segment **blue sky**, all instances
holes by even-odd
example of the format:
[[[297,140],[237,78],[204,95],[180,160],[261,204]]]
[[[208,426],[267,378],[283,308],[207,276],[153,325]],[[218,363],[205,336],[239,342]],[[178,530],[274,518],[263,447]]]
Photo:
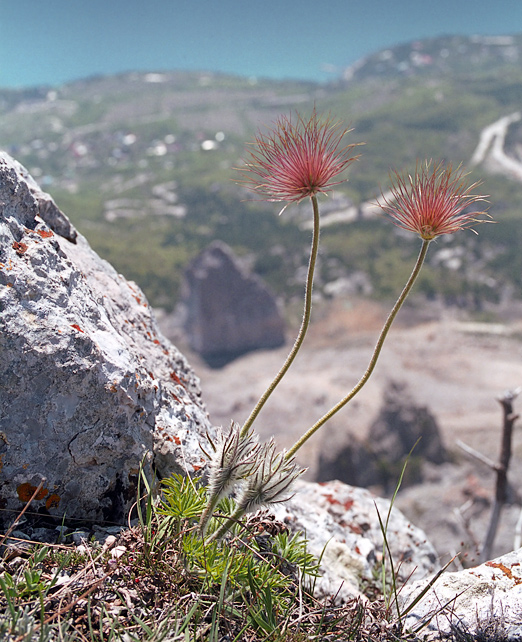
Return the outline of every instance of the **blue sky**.
[[[394,44],[424,37],[454,34],[508,34],[522,32],[522,0],[148,0],[0,0],[0,87],[17,87],[60,83],[90,75],[116,73],[121,71],[184,69],[221,71],[250,76],[328,80],[335,70],[349,65],[365,55]]]

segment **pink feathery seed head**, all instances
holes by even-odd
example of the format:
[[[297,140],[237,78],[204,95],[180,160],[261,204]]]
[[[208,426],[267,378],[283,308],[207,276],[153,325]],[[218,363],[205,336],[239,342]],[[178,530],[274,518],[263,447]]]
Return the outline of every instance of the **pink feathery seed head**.
[[[250,146],[249,152],[250,156],[239,170],[248,174],[246,180],[238,181],[262,197],[261,200],[291,202],[297,202],[305,198],[330,191],[335,186],[345,181],[338,177],[358,156],[352,156],[352,149],[361,143],[343,145],[343,138],[351,130],[343,128],[340,122],[333,122],[330,118],[320,119],[314,107],[311,117],[306,119],[296,111],[296,120],[286,116],[279,117],[272,129],[265,133],[259,132]]]
[[[385,213],[389,215],[397,226],[419,234],[423,240],[431,240],[441,235],[453,233],[463,229],[470,229],[474,224],[486,222],[476,216],[488,216],[485,210],[470,210],[471,206],[479,202],[485,202],[487,196],[471,193],[482,183],[478,182],[470,184],[466,181],[467,175],[460,164],[455,170],[451,165],[445,166],[443,162],[434,165],[431,160],[417,165],[414,175],[394,173],[389,196],[382,195],[382,201],[378,203]]]

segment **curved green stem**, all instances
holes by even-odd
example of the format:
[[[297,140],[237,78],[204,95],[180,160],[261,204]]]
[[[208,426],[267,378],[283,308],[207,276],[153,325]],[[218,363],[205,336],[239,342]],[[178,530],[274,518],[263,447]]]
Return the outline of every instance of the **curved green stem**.
[[[274,379],[258,401],[242,428],[240,435],[243,437],[250,428],[262,409],[264,405],[288,370],[300,349],[305,337],[310,322],[312,303],[312,290],[315,267],[318,253],[320,225],[319,210],[316,196],[312,196],[311,200],[313,207],[313,235],[305,289],[305,299],[303,317],[300,329],[293,347],[281,368]]]
[[[383,345],[389,330],[397,314],[412,288],[420,272],[426,256],[430,240],[424,240],[414,268],[406,284],[397,301],[391,311],[382,329],[367,369],[353,389],[340,401],[334,406],[305,433],[292,447],[285,455],[285,459],[290,459],[313,434],[320,428],[351,400],[363,387],[369,379],[375,367]]]

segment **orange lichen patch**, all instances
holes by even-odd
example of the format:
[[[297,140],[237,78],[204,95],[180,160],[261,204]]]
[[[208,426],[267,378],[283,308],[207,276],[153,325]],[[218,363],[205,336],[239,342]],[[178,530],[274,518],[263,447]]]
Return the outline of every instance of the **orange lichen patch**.
[[[347,511],[352,507],[354,503],[353,499],[349,498],[343,503],[332,494],[328,493],[323,493],[323,496],[328,503],[332,505],[339,505],[343,506]]]
[[[170,374],[170,378],[177,384],[183,387],[184,387],[184,384],[177,374],[175,372],[171,372]]]
[[[47,509],[56,508],[57,508],[60,502],[60,496],[55,493],[53,493],[47,499],[45,504]]]
[[[505,564],[489,561],[484,564],[487,566],[500,569],[505,575],[517,585],[522,583],[522,578],[513,575],[512,569],[504,565]],[[512,566],[519,566],[519,564],[515,564]]]
[[[19,256],[21,256],[27,251],[28,247],[26,243],[20,242],[16,242],[15,240],[12,245],[13,248]]]
[[[6,271],[10,271],[13,270],[13,264],[11,259],[8,259],[8,263],[7,267],[6,264],[2,263],[0,263],[0,269],[4,269],[4,267]]]
[[[160,345],[160,341],[158,339],[154,339],[153,343],[157,345]]]
[[[82,333],[84,333],[84,332],[78,324],[71,324],[71,327]]]
[[[27,482],[18,486],[17,491],[20,500],[24,502],[28,502],[33,496],[33,495],[38,488]],[[45,488],[41,488],[33,499],[40,500],[47,496],[49,492],[49,490]]]
[[[55,235],[54,234],[52,231],[49,230],[39,229],[35,231],[37,232],[37,234],[41,236],[43,238],[49,238]]]

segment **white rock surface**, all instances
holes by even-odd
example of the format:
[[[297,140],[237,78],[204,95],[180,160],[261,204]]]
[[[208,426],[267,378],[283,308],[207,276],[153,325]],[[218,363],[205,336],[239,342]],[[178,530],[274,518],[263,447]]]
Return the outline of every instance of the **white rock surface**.
[[[315,585],[318,597],[335,595],[342,601],[359,594],[363,583],[375,580],[375,572],[380,572],[383,548],[383,539],[378,515],[386,523],[390,504],[389,500],[376,497],[366,489],[350,486],[339,481],[317,483],[300,481],[295,485],[296,492],[293,498],[284,504],[275,505],[270,509],[280,521],[288,523],[292,530],[299,530],[305,533],[309,541],[310,552],[317,556],[322,556],[322,576]],[[421,579],[438,570],[437,554],[422,530],[412,525],[397,508],[393,508],[387,528],[387,538],[396,568],[403,581],[407,578]]]
[[[94,521],[106,520],[121,523],[136,498],[136,484],[140,463],[145,454],[148,471],[153,464],[161,475],[196,470],[204,464],[198,441],[211,426],[200,396],[199,382],[181,353],[162,336],[143,293],[135,284],[127,281],[95,253],[48,196],[41,191],[23,167],[5,153],[0,154],[0,496],[1,518],[11,522],[43,479],[45,483],[30,509]]]
[[[491,637],[486,639],[503,639],[518,640],[522,639],[522,548],[476,567],[457,572],[443,574],[403,620],[404,626],[408,629],[417,629],[423,625],[422,634],[431,633],[434,638],[458,630],[476,635],[488,628]],[[427,579],[407,584],[400,593],[399,611],[404,612],[417,596],[421,594],[431,580]],[[496,638],[491,635],[496,627],[497,633]]]

